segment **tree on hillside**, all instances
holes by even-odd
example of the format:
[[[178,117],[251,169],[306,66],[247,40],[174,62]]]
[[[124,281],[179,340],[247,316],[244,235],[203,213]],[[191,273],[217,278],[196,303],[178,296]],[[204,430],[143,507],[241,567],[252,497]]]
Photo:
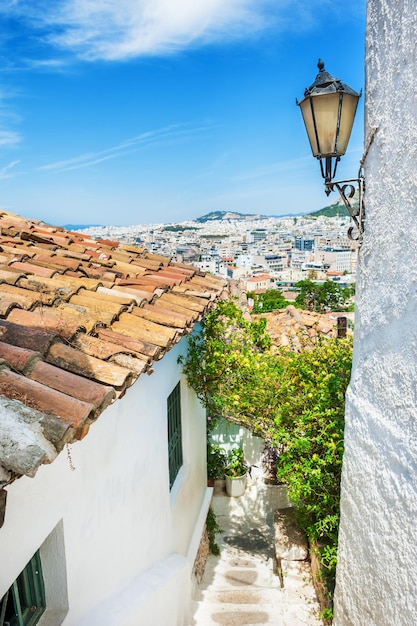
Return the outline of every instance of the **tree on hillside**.
[[[324,313],[328,311],[342,311],[347,309],[347,302],[354,292],[350,287],[342,287],[336,283],[328,280],[322,283],[318,283],[307,280],[303,280],[296,283],[295,288],[299,291],[295,301],[296,307],[320,313]]]
[[[270,289],[260,294],[251,293],[254,302],[253,313],[260,313],[273,312],[271,311],[282,309],[288,306],[289,303],[278,289]],[[249,292],[247,295],[249,296]]]

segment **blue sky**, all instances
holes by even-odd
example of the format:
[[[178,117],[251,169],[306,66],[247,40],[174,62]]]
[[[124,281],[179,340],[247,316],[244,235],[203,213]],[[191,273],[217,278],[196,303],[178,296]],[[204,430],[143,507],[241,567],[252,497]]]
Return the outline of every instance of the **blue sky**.
[[[0,7],[0,208],[56,224],[78,223],[123,224],[174,222],[195,218],[210,211],[225,210],[276,215],[314,210],[327,205],[317,161],[312,157],[296,100],[315,79],[318,57],[324,58],[327,70],[358,91],[364,87],[364,52],[365,0],[164,0],[2,0]],[[340,165],[340,177],[355,177],[363,148],[363,102],[362,97],[348,151]]]

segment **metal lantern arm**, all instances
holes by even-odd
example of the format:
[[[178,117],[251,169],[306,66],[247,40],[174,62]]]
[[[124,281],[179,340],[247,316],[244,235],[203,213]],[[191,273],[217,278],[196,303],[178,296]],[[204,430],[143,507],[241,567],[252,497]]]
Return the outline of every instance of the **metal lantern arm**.
[[[336,189],[340,196],[354,223],[348,230],[348,238],[353,241],[361,242],[363,237],[365,216],[364,192],[365,190],[365,181],[361,167],[358,173],[358,178],[339,181],[330,181],[325,183],[325,190],[327,195]],[[358,193],[358,203],[355,207],[350,201]]]
[[[325,187],[326,185],[325,191],[328,196],[332,190],[328,186],[331,181],[335,176],[338,162],[340,161],[340,156],[334,158],[334,162],[332,165],[332,157],[328,156],[320,159],[320,165],[322,177],[325,179]]]

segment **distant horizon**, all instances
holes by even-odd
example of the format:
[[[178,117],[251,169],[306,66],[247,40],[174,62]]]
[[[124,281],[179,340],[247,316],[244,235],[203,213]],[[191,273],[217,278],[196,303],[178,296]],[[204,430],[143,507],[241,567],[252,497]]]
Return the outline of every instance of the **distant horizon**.
[[[268,0],[201,0],[197,3],[179,0],[175,4],[162,0],[127,0],[123,3],[101,0],[46,0],[41,3],[21,0],[0,5],[4,37],[0,38],[1,69],[0,78],[0,208],[50,223],[177,223],[218,209],[277,216],[319,210],[325,203],[323,183],[317,161],[313,159],[296,101],[316,78],[318,57],[324,59],[326,69],[358,91],[364,87],[365,0],[301,0],[279,3]],[[339,178],[353,178],[363,152],[363,102],[361,98],[348,152],[339,165]]]
[[[201,216],[192,219],[169,222],[143,222],[120,224],[115,224],[111,223],[105,224],[90,223],[86,224],[76,224],[72,223],[64,224],[56,224],[56,226],[61,227],[67,230],[77,230],[89,228],[104,228],[111,227],[120,228],[136,226],[157,225],[178,225],[185,222],[195,222],[203,224],[208,224],[223,221],[222,219],[207,220],[206,222],[199,222],[197,221],[211,214],[222,213],[229,213],[239,215],[243,217],[257,217],[260,219],[280,219],[301,217],[312,214],[313,212],[292,213],[280,215],[267,215],[260,213],[244,213],[237,211],[212,211]],[[327,207],[322,207],[323,209]]]

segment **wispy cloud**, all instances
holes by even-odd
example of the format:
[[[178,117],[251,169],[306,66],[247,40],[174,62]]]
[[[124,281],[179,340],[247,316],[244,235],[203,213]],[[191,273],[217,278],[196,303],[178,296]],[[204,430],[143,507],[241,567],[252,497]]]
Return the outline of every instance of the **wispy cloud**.
[[[240,181],[253,180],[268,177],[282,173],[294,171],[299,171],[302,166],[311,162],[311,156],[307,156],[296,159],[269,164],[234,176],[232,180],[237,182]]]
[[[11,170],[18,165],[20,162],[20,160],[15,160],[10,163],[2,168],[0,168],[0,180],[2,180],[14,177],[16,174]]]
[[[199,137],[208,130],[215,127],[211,125],[194,126],[194,127],[177,124],[167,126],[160,129],[146,132],[128,139],[116,145],[100,151],[85,153],[71,158],[40,166],[37,169],[41,171],[57,171],[61,172],[90,167],[105,161],[123,156],[142,148],[156,145],[189,140]]]
[[[0,129],[0,146],[13,146],[21,142],[21,135],[17,132],[9,130],[4,130]]]
[[[308,28],[312,26],[325,9],[327,17],[336,15],[342,6],[345,14],[356,9],[360,0],[351,0],[348,6],[343,0],[70,0],[34,2],[30,0],[3,0],[0,12],[20,18],[36,30],[45,43],[70,52],[88,60],[120,60],[147,55],[171,54],[187,47],[221,41],[257,36],[269,29]]]

